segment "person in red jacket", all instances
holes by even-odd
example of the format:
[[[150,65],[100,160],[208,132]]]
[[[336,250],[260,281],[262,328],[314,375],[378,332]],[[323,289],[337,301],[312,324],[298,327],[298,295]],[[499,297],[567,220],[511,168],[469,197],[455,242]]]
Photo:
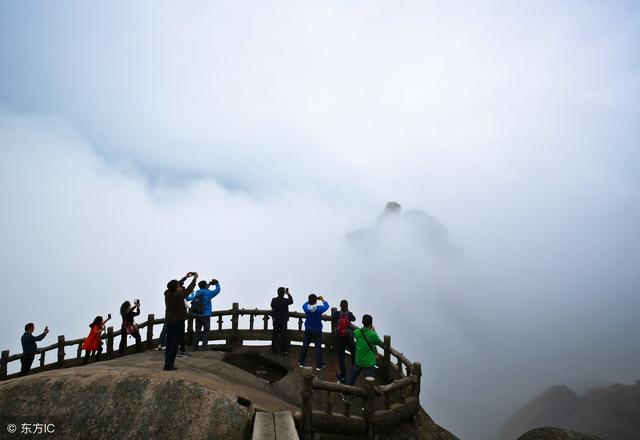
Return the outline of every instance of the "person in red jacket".
[[[83,343],[82,347],[85,351],[85,355],[83,364],[87,364],[91,355],[95,353],[96,358],[95,361],[99,361],[103,350],[102,346],[101,335],[105,328],[107,322],[111,319],[111,315],[109,314],[107,319],[105,321],[102,316],[97,316],[90,326],[91,329],[89,334]]]

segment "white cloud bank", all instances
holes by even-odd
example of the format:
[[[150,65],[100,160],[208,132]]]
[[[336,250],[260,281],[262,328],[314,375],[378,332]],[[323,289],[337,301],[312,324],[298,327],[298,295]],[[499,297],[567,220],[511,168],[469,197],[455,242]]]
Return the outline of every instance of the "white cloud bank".
[[[579,386],[635,381],[640,361],[636,347],[639,276],[636,268],[640,234],[638,16],[634,3],[603,4],[582,2],[455,5],[404,2],[257,4],[250,8],[227,3],[95,5],[83,2],[39,5],[38,10],[7,2],[0,5],[0,101],[7,105],[0,113],[0,200],[5,208],[0,222],[1,276],[4,281],[0,344],[15,350],[25,321],[51,326],[53,334],[82,335],[95,314],[114,313],[123,299],[142,298],[145,312],[163,313],[161,292],[167,280],[193,268],[222,280],[223,292],[215,306],[265,306],[277,285],[290,285],[298,304],[310,290],[324,293],[335,302],[347,296],[357,314],[372,312],[381,331],[393,335],[395,345],[425,365],[424,403],[435,419],[463,438],[489,439],[513,408],[554,382]],[[406,227],[382,227],[379,251],[366,256],[344,245],[346,233],[370,226],[388,199],[429,212],[443,222],[460,254],[453,260],[415,243]]]

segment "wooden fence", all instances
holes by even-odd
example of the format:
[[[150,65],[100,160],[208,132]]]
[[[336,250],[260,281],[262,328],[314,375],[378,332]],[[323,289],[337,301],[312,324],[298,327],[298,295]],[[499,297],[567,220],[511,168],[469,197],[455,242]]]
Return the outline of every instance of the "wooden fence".
[[[311,439],[313,433],[320,432],[365,435],[372,440],[376,431],[385,430],[407,419],[416,418],[419,410],[419,398],[421,379],[421,364],[412,362],[391,346],[391,336],[384,336],[384,347],[378,360],[379,370],[377,374],[382,385],[375,385],[375,378],[365,378],[364,387],[350,386],[321,380],[313,376],[311,367],[306,367],[303,372],[302,409],[295,417],[305,439]],[[225,341],[221,345],[231,349],[251,341],[271,341],[272,331],[268,326],[271,310],[247,309],[241,308],[234,302],[231,309],[212,312],[213,321],[209,339],[215,341]],[[36,374],[43,371],[82,365],[82,345],[85,338],[68,340],[62,334],[53,345],[38,348],[39,362],[29,374]],[[164,324],[165,318],[156,319],[154,314],[149,314],[146,321],[138,324],[141,335],[146,333],[146,338],[142,343],[143,349],[149,350],[157,347],[158,339],[154,337],[154,326]],[[21,359],[22,353],[10,355],[9,350],[1,351],[0,364],[0,381],[16,378],[20,373],[8,374],[8,365]],[[101,338],[107,342],[104,354],[108,360],[121,356],[114,348],[114,338],[122,336],[122,330],[109,327]],[[305,313],[290,312],[289,316],[294,322],[294,328],[289,330],[290,341],[302,342],[304,337],[303,325]],[[335,329],[335,324],[329,316],[323,316],[322,320],[331,322],[331,331],[322,333],[326,349],[333,349]],[[193,316],[186,319],[185,343],[190,346],[194,333]],[[323,399],[323,409],[314,408],[314,393],[327,392],[327,400]],[[242,316],[249,316],[249,328],[240,328],[239,323]],[[76,346],[75,357],[67,358],[66,348]],[[359,415],[352,412],[353,402],[361,401]],[[134,353],[134,347],[127,346],[123,355]],[[55,352],[55,359],[47,363],[52,358],[45,355],[49,352]],[[337,394],[341,397],[339,405],[335,403]]]

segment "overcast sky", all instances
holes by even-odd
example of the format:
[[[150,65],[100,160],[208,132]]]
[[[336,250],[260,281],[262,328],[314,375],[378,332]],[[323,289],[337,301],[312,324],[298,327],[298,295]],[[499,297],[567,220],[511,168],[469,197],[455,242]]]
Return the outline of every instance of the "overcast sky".
[[[42,344],[52,344],[58,334],[81,338],[96,314],[116,313],[123,299],[141,298],[144,313],[163,314],[162,292],[167,281],[191,270],[220,279],[223,289],[213,308],[227,308],[234,300],[247,307],[266,307],[277,286],[290,285],[298,307],[309,292],[323,293],[332,305],[348,297],[357,316],[370,311],[381,333],[393,335],[394,346],[424,364],[423,404],[434,419],[464,439],[490,439],[519,405],[553,384],[566,384],[581,392],[585,387],[639,380],[640,123],[640,7],[637,2],[545,1],[517,2],[278,2],[108,2],[14,2],[0,3],[0,199],[4,208],[0,223],[0,274],[4,281],[0,345],[18,352],[22,326],[29,320],[53,332]],[[406,221],[375,223],[389,200],[429,213],[444,229],[453,254],[435,246],[433,229],[414,239],[422,226]],[[354,249],[344,239],[349,232],[372,227],[373,250]]]

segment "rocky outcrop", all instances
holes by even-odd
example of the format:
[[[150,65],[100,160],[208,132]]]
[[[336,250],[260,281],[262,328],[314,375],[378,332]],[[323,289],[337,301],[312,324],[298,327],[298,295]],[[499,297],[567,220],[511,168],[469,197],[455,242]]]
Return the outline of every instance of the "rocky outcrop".
[[[164,352],[151,351],[78,367],[49,371],[0,383],[0,420],[7,423],[53,423],[56,428],[55,434],[46,437],[68,440],[83,439],[199,439],[242,440],[249,438],[255,411],[290,411],[294,414],[301,406],[302,370],[296,365],[297,347],[292,347],[290,358],[269,355],[270,347],[237,347],[232,354],[212,351],[192,353],[190,357],[179,357],[177,361],[178,371],[168,372],[162,370]],[[457,438],[436,424],[422,409],[416,424],[411,419],[387,433],[379,433],[380,440],[429,438],[435,440],[457,440]],[[328,356],[329,368],[316,373],[321,379],[328,380],[336,376],[335,356]],[[288,371],[286,375],[270,384],[273,378],[264,372],[278,363],[276,370]],[[327,394],[314,392],[314,403],[322,407]],[[257,359],[255,369],[248,361],[252,355]],[[322,439],[333,439],[337,436],[322,436]]]
[[[604,440],[603,438],[596,436],[568,430],[556,428],[536,428],[519,437],[518,440]]]
[[[587,433],[609,439],[624,440],[636,440],[640,431],[640,382],[633,385],[625,385],[615,384],[605,388],[594,388],[579,396],[566,387],[562,386],[553,387],[532,400],[514,414],[504,426],[500,440],[511,440],[531,429],[543,426],[550,426]]]
[[[249,432],[255,408],[292,411],[297,408],[272,393],[269,384],[242,370],[222,361],[222,354],[213,352],[201,353],[179,360],[179,370],[171,372],[161,371],[163,353],[149,352],[82,367],[51,371],[0,383],[0,414],[11,423],[55,423],[57,438],[66,439],[177,439],[182,438],[244,440]]]

